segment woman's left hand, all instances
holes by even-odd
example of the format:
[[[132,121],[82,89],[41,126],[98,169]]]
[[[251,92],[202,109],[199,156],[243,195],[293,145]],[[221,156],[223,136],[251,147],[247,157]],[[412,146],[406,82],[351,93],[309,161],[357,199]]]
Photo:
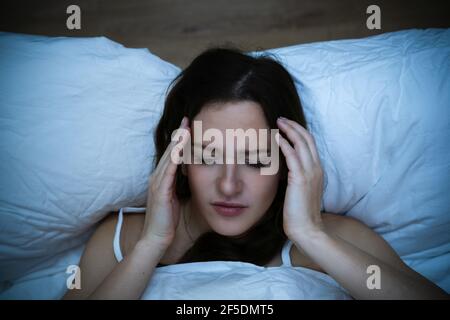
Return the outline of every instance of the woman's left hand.
[[[306,129],[296,122],[285,118],[279,118],[277,121],[279,127],[285,134],[289,141],[284,138],[277,132],[276,138],[277,142],[285,157],[288,169],[288,179],[283,211],[283,225],[285,233],[291,240],[297,239],[307,232],[312,231],[323,231],[324,229],[321,214],[321,202],[323,190],[323,172],[315,143],[313,138]]]

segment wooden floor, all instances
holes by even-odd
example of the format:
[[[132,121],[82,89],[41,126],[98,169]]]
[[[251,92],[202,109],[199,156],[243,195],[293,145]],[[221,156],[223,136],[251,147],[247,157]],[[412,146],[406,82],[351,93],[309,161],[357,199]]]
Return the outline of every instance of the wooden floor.
[[[356,38],[409,28],[450,27],[450,11],[446,1],[433,0],[423,1],[384,0],[380,1],[366,0],[252,0],[245,1],[227,0],[88,0],[81,1],[65,0],[25,1],[20,0],[2,0],[0,30],[7,31],[58,36],[106,36],[129,47],[145,47],[155,54],[181,67],[186,66],[193,57],[205,48],[226,43],[232,43],[245,50],[253,50],[279,47],[308,42],[337,39]],[[378,4],[381,9],[381,30],[367,30],[366,25],[366,7],[371,4]],[[66,25],[66,8],[71,4],[78,4],[81,9],[81,30],[67,30]]]

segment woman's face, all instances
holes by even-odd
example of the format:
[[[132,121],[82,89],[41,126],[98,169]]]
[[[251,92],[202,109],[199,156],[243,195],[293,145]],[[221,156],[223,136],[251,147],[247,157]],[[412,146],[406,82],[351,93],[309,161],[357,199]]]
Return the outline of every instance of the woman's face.
[[[194,143],[195,131],[194,121],[201,121],[202,129],[202,135],[207,129],[214,128],[220,130],[223,141],[223,164],[186,164],[186,171],[192,196],[191,205],[196,214],[201,214],[200,218],[205,221],[213,231],[225,236],[236,236],[245,232],[259,220],[267,211],[274,199],[277,191],[280,174],[279,172],[273,175],[262,175],[259,168],[247,162],[245,164],[237,163],[237,153],[246,151],[258,150],[258,145],[252,146],[246,141],[244,149],[238,145],[235,137],[233,155],[227,152],[226,129],[236,129],[241,128],[245,131],[250,128],[259,132],[259,129],[267,129],[267,145],[270,150],[271,143],[270,129],[259,104],[251,101],[240,101],[221,104],[207,105],[202,110],[190,123],[192,144]],[[239,215],[229,216],[212,204],[215,202],[228,202],[241,204],[246,206]],[[234,156],[235,162],[231,164],[225,162],[230,156]],[[210,139],[202,141],[205,147],[212,142]],[[194,146],[191,153],[194,154]]]

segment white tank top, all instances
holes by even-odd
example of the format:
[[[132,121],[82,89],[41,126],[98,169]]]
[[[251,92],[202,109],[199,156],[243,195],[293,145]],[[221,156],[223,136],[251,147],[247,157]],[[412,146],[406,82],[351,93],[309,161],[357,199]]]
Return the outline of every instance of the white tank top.
[[[216,261],[183,263],[157,267],[154,272],[141,298],[146,299],[163,299],[184,300],[188,299],[217,300],[235,300],[298,299],[352,299],[348,292],[327,274],[303,267],[293,267],[291,261],[289,252],[293,244],[289,239],[284,245],[281,253],[282,265],[277,267],[264,267],[245,262],[227,261]],[[145,208],[125,207],[120,209],[113,242],[114,255],[119,263],[123,258],[120,246],[120,233],[123,220],[123,214],[129,212],[145,212]]]

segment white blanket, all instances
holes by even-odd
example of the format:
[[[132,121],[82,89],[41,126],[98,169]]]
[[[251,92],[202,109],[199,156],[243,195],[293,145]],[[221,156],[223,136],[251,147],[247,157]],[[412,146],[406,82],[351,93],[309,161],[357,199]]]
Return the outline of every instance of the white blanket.
[[[210,262],[200,262],[174,265],[157,268],[141,299],[166,299],[185,300],[189,299],[214,300],[218,299],[229,300],[253,300],[328,299],[332,300],[343,299],[352,299],[348,292],[329,276],[325,274],[307,268],[282,266],[265,268],[253,264],[240,262],[214,261]]]
[[[285,266],[264,268],[250,263],[221,261],[211,261],[179,264],[156,268],[150,281],[141,299],[152,300],[186,300],[190,299],[211,300],[227,300],[231,299],[242,300],[315,299],[324,300],[352,299],[348,292],[333,279],[326,274],[302,267],[289,267]],[[48,261],[47,267],[40,266],[39,270],[9,284],[0,295],[0,299],[60,299],[67,290],[66,284],[71,274],[66,272],[68,266],[77,264],[83,249],[83,246],[70,250],[64,255],[57,256]]]
[[[151,133],[161,115],[165,90],[180,69],[142,49],[130,49],[105,38],[71,38],[34,36],[0,33],[0,299],[29,298],[60,298],[66,290],[67,266],[78,263],[89,230],[108,212],[124,206],[140,205],[146,194],[151,160],[154,154]],[[279,56],[293,76],[300,95],[309,127],[317,142],[327,182],[323,202],[325,211],[344,214],[358,218],[386,239],[409,266],[450,292],[450,129],[450,29],[429,29],[425,30],[408,30],[361,39],[320,42],[270,50]],[[259,296],[257,286],[273,276],[288,286],[284,291],[276,289],[266,295],[286,293],[291,297],[320,296],[324,286],[306,290],[302,288],[316,287],[318,278],[305,279],[308,271],[301,269],[293,271],[273,270],[248,274],[244,265],[232,264],[237,269],[224,271],[224,276],[256,284],[247,296]],[[207,267],[226,268],[220,264],[206,264],[191,275],[199,282],[207,273],[197,273]],[[173,269],[160,269],[154,281],[170,281],[165,274]],[[234,284],[235,294],[245,295],[245,290]],[[223,287],[218,295],[226,295],[227,285],[220,283]],[[334,296],[326,285],[323,296]],[[186,287],[202,288],[191,282],[185,282]],[[190,278],[177,273],[173,279]]]

